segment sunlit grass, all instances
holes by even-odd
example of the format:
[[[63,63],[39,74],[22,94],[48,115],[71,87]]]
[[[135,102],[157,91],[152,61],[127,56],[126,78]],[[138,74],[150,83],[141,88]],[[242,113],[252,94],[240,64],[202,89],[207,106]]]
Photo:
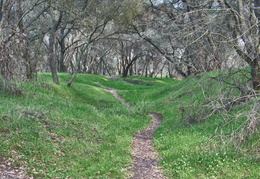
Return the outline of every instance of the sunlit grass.
[[[76,178],[125,178],[127,174],[126,167],[131,166],[131,157],[130,153],[132,136],[139,129],[147,125],[150,119],[142,115],[138,109],[131,109],[131,112],[117,100],[108,92],[91,83],[97,81],[105,81],[104,77],[95,75],[79,75],[73,84],[71,88],[66,87],[66,81],[61,81],[61,85],[52,84],[49,74],[41,74],[38,79],[38,83],[25,85],[24,96],[11,96],[1,93],[0,97],[2,102],[0,106],[1,110],[0,117],[5,120],[0,120],[1,145],[0,148],[1,155],[13,157],[16,165],[26,165],[28,169],[28,173],[38,178],[52,178],[59,177],[63,178],[67,177]],[[60,78],[69,78],[70,76],[66,74],[60,74]],[[17,156],[12,155],[15,152]]]
[[[25,83],[22,96],[11,96],[5,93],[0,93],[0,143],[0,157],[10,157],[14,159],[13,165],[27,166],[29,174],[37,178],[127,178],[127,167],[131,165],[131,144],[132,138],[136,131],[145,127],[149,124],[150,118],[146,113],[151,112],[158,112],[163,114],[163,121],[153,135],[154,144],[159,153],[160,160],[159,164],[163,169],[164,174],[172,178],[259,178],[259,162],[232,148],[221,148],[213,141],[206,143],[207,139],[212,136],[217,126],[223,120],[221,115],[214,115],[203,123],[188,124],[183,121],[182,107],[192,103],[201,104],[206,96],[214,95],[220,91],[216,83],[208,81],[207,86],[213,89],[205,92],[198,85],[200,81],[217,74],[205,74],[205,76],[180,80],[165,78],[148,78],[136,76],[129,77],[132,81],[125,81],[121,78],[116,80],[107,80],[106,76],[79,74],[69,89],[66,85],[71,76],[64,73],[59,74],[60,80],[60,85],[53,84],[50,73],[38,74],[38,83]],[[118,89],[118,93],[128,102],[135,107],[129,108],[123,105],[108,92],[92,82],[98,82],[106,86]],[[245,147],[254,147],[259,138],[252,135],[252,142]],[[238,110],[247,109],[239,106],[233,110],[234,116]],[[233,124],[225,127],[231,130]],[[139,84],[134,84],[135,80]]]
[[[155,132],[153,136],[153,140],[161,158],[160,164],[163,168],[165,174],[171,178],[256,178],[260,177],[259,173],[257,172],[260,168],[258,161],[243,153],[244,148],[239,150],[228,146],[222,146],[218,142],[214,143],[214,139],[207,143],[208,139],[213,135],[217,127],[223,119],[223,116],[216,114],[209,119],[202,123],[186,124],[183,120],[182,107],[197,103],[198,105],[204,103],[206,96],[213,96],[220,92],[225,84],[216,83],[215,81],[209,81],[207,77],[218,75],[215,71],[211,74],[207,74],[201,78],[191,78],[179,81],[168,81],[163,85],[157,85],[136,89],[127,88],[123,91],[119,91],[122,96],[129,102],[135,105],[139,105],[145,101],[149,101],[149,110],[163,113],[164,119],[162,123]],[[234,122],[222,127],[225,132],[229,132],[233,130],[242,123],[238,121]],[[247,109],[243,104],[234,108],[230,113],[230,116],[235,116],[237,113]],[[259,137],[255,136],[252,140],[256,147],[259,142]],[[211,87],[210,91],[203,91],[203,88],[207,89]],[[251,145],[245,150],[253,150]],[[206,86],[199,86],[205,82]],[[184,110],[190,110],[187,106]],[[234,91],[234,95],[238,92]]]

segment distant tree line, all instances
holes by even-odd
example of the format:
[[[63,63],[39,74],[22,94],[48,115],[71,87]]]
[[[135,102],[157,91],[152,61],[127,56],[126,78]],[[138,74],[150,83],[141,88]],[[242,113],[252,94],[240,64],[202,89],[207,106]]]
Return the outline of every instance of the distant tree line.
[[[0,88],[15,91],[15,82],[26,80],[37,80],[37,72],[52,72],[53,83],[59,83],[58,72],[69,72],[73,74],[68,83],[69,87],[78,73],[85,73],[109,75],[121,75],[125,77],[132,74],[154,77],[163,76],[184,78],[199,73],[219,69],[221,70],[249,66],[251,74],[249,78],[253,90],[260,90],[260,71],[259,66],[260,60],[259,55],[260,51],[259,40],[260,0],[208,0],[204,1],[196,0],[166,0],[162,1],[152,0],[61,0],[0,0],[0,7]]]

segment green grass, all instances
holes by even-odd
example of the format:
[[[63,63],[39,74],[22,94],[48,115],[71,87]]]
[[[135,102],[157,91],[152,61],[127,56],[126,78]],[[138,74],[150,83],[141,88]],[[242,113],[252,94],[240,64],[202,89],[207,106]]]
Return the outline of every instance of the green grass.
[[[61,85],[55,85],[51,83],[50,74],[40,74],[38,84],[25,84],[25,91],[23,96],[12,96],[2,93],[0,95],[1,104],[0,107],[1,112],[0,129],[1,138],[0,155],[8,157],[14,157],[15,165],[26,165],[29,169],[28,173],[38,178],[53,178],[58,177],[63,178],[67,177],[76,178],[125,178],[127,174],[125,168],[131,164],[131,157],[130,153],[132,136],[134,132],[148,124],[150,119],[142,114],[136,109],[128,109],[102,88],[95,86],[92,82],[97,81],[101,82],[106,80],[102,76],[90,75],[79,75],[76,79],[71,88],[66,87],[66,81],[61,81]],[[64,74],[60,74],[60,78],[69,78],[69,75]],[[12,155],[16,152],[16,156]]]
[[[249,154],[245,152],[259,146],[259,136],[251,136],[250,142],[239,150],[230,146],[222,147],[217,140],[213,140],[208,143],[204,143],[214,133],[216,128],[223,119],[222,115],[218,113],[201,123],[186,123],[183,117],[188,113],[195,114],[188,106],[195,103],[199,106],[206,101],[205,96],[210,97],[221,92],[222,88],[219,88],[218,84],[209,80],[205,87],[199,86],[201,81],[206,81],[207,75],[197,78],[191,78],[180,81],[168,78],[148,78],[135,76],[127,78],[133,81],[127,82],[122,79],[114,80],[107,80],[104,76],[79,74],[75,79],[71,88],[66,87],[66,80],[71,76],[67,74],[59,74],[61,85],[56,85],[51,82],[51,73],[38,74],[38,83],[25,83],[24,88],[24,94],[20,96],[11,96],[5,93],[0,93],[0,143],[0,157],[12,157],[14,160],[13,164],[27,166],[29,175],[40,178],[127,178],[128,174],[126,168],[131,165],[131,141],[134,134],[137,130],[144,128],[149,124],[150,119],[147,113],[152,111],[162,113],[165,119],[153,135],[153,141],[161,159],[159,164],[163,169],[164,174],[170,178],[259,178],[259,159],[252,159],[252,156],[256,156],[256,152]],[[135,108],[128,108],[124,106],[109,93],[92,82],[98,82],[106,86],[118,89],[118,93],[128,102],[132,104]],[[240,124],[239,121],[223,127],[223,131],[225,132]],[[237,107],[232,111],[233,115],[246,108],[242,105]],[[138,80],[137,84],[131,83]],[[182,112],[183,107],[187,112]],[[210,76],[216,76],[213,72]],[[209,90],[203,91],[204,88]]]
[[[168,79],[162,82],[158,79],[158,83],[151,86],[146,86],[134,88],[130,85],[124,87],[125,91],[119,91],[120,95],[124,97],[127,101],[136,106],[148,103],[147,108],[151,111],[159,112],[163,114],[164,120],[160,127],[156,130],[153,136],[154,143],[158,151],[161,158],[160,164],[163,169],[165,174],[171,178],[259,178],[259,155],[256,151],[259,146],[259,138],[258,134],[253,135],[253,139],[246,141],[239,149],[235,148],[230,145],[224,145],[217,140],[213,140],[207,143],[206,142],[214,133],[216,128],[223,119],[222,112],[213,115],[204,122],[200,123],[186,123],[180,109],[184,106],[185,111],[191,111],[192,114],[196,114],[201,107],[200,105],[207,101],[205,97],[210,98],[214,98],[219,94],[223,94],[227,85],[208,79],[209,76],[216,76],[215,71],[211,74],[207,74],[201,78],[191,78],[180,81],[172,80]],[[239,126],[245,121],[243,116],[235,120],[230,117],[231,123],[221,127],[221,131],[228,133]],[[228,117],[237,115],[246,111],[250,105],[249,103],[243,103],[233,108]],[[230,91],[234,96],[239,94],[235,88]],[[254,153],[247,152],[256,150]]]

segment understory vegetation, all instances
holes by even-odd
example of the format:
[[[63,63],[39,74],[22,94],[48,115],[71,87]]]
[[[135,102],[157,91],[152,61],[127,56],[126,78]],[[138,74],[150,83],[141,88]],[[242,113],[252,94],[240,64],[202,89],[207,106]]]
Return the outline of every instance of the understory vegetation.
[[[157,112],[163,114],[163,122],[154,133],[153,138],[154,145],[159,154],[161,167],[165,176],[172,178],[259,178],[260,161],[259,150],[260,146],[259,133],[259,95],[250,91],[247,82],[247,69],[228,71],[232,75],[226,76],[224,71],[221,76],[216,71],[195,76],[180,80],[169,78],[151,78],[132,76],[110,80],[106,79],[107,76],[79,74],[69,89],[66,81],[72,77],[68,74],[59,73],[60,84],[54,84],[50,73],[38,74],[38,82],[31,82],[25,83],[21,90],[22,94],[16,96],[0,91],[0,159],[0,164],[9,163],[13,166],[24,166],[27,170],[27,175],[40,178],[127,178],[129,174],[127,169],[131,164],[131,141],[135,132],[146,127],[150,121],[149,112]],[[123,105],[108,92],[92,82],[98,82],[102,85],[117,89],[120,96],[135,107],[129,108]]]

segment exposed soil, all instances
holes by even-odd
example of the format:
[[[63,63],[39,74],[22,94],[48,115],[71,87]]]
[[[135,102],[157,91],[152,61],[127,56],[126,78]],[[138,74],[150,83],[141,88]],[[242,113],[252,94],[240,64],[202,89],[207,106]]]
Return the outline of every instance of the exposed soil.
[[[122,78],[120,77],[108,77],[105,79],[112,80],[118,80]]]
[[[31,177],[26,176],[26,172],[24,167],[15,167],[11,166],[11,162],[9,160],[2,157],[0,157],[0,179],[31,179]]]
[[[137,85],[149,86],[153,85],[151,83],[145,82],[141,80],[137,80],[127,79],[122,79],[125,81],[129,83],[131,83]]]
[[[152,119],[151,124],[145,129],[137,132],[134,137],[132,143],[132,155],[133,161],[132,166],[127,169],[133,174],[128,178],[135,179],[165,179],[157,165],[158,161],[158,156],[156,151],[154,150],[152,142],[152,135],[155,129],[159,126],[162,121],[162,114],[152,112],[148,114],[152,117]],[[132,107],[129,103],[125,102],[117,93],[115,89],[104,86],[97,82],[94,83],[104,88],[111,93],[120,101],[125,105],[129,107]]]
[[[116,89],[111,88],[104,86],[97,82],[93,82],[96,84],[100,86],[108,91],[116,98],[123,104],[129,107],[133,107],[128,103],[124,100],[124,99],[120,97],[116,91]]]
[[[160,124],[162,120],[162,115],[157,113],[148,113],[153,119],[150,125],[145,129],[137,132],[134,137],[132,143],[132,153],[133,161],[132,166],[127,169],[133,174],[128,178],[135,179],[165,179],[162,174],[160,170],[157,166],[158,160],[158,156],[156,152],[153,147],[152,140],[152,135],[154,131]],[[22,167],[16,168],[8,164],[8,160],[0,157],[0,179],[30,179],[31,177],[26,176],[25,168]],[[123,104],[129,107],[133,107],[119,96],[115,89],[104,86],[97,82],[95,83],[108,91]]]
[[[129,169],[134,173],[131,177],[133,179],[164,179],[164,178],[160,170],[157,165],[158,161],[158,156],[156,151],[154,150],[152,142],[152,135],[154,131],[160,124],[162,120],[162,115],[157,113],[150,113],[150,115],[153,119],[150,124],[147,128],[136,133],[133,140],[132,145],[133,166]]]

